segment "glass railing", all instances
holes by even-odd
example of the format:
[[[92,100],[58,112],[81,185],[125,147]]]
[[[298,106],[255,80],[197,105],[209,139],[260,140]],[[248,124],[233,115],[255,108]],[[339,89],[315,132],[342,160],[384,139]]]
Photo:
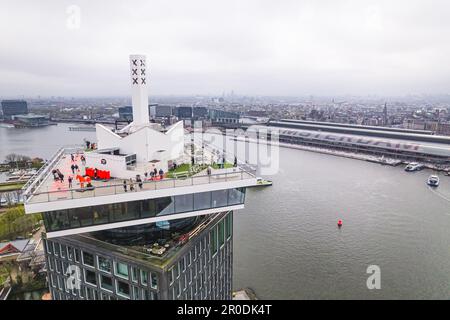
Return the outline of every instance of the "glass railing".
[[[27,182],[22,188],[23,192],[23,198],[25,202],[32,195],[38,190],[39,190],[43,183],[54,168],[60,159],[65,155],[71,153],[80,153],[84,150],[80,147],[74,147],[72,148],[61,148],[54,154],[52,158],[47,161]]]
[[[225,182],[237,181],[255,178],[255,172],[242,169],[238,168],[221,169],[215,170],[215,174],[205,175],[197,175],[185,178],[165,178],[161,180],[152,180],[144,181],[140,184],[135,181],[131,183],[127,180],[117,179],[111,180],[107,182],[92,180],[92,187],[80,188],[63,188],[56,190],[50,190],[50,187],[41,185],[30,189],[30,192],[24,194],[24,199],[25,203],[37,203],[58,201],[63,200],[78,199],[94,197],[113,195],[137,192],[153,190],[159,190],[173,188]]]

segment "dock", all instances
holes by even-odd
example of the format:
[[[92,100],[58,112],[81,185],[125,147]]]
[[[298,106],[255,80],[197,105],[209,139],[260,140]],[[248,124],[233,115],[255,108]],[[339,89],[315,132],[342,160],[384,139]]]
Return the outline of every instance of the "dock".
[[[78,131],[95,132],[96,130],[96,128],[94,127],[69,127],[69,131]]]

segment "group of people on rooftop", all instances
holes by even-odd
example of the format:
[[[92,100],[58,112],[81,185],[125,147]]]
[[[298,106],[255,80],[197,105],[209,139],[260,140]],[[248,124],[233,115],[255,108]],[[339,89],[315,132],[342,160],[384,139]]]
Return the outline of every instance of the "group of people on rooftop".
[[[163,179],[164,175],[164,171],[161,169],[158,171],[155,167],[154,169],[149,171],[150,172],[145,172],[144,175],[146,180],[148,179],[152,180],[159,177],[159,179]]]
[[[135,187],[135,182],[138,186],[140,191],[141,189],[142,191],[144,182],[142,179],[141,175],[136,175],[136,177],[134,181],[133,178],[123,180],[123,184],[124,192],[128,192],[128,187],[130,191],[138,191]],[[157,180],[155,179],[162,180],[164,177],[164,172],[161,168],[159,171],[155,168],[154,169],[149,171],[149,172],[145,171],[144,174],[144,180]]]

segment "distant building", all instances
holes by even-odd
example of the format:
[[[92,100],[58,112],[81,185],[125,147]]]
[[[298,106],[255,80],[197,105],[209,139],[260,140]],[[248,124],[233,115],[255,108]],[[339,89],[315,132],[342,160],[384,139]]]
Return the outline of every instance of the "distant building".
[[[437,133],[439,134],[446,135],[450,135],[450,123],[439,123],[438,128],[438,129]]]
[[[192,117],[192,107],[180,106],[182,107],[177,107],[177,109],[176,116],[180,119],[191,119]]]
[[[0,261],[13,260],[15,261],[17,258],[24,250],[28,244],[29,240],[30,239],[25,239],[23,240],[18,240],[0,243]]]
[[[154,104],[156,105],[151,105],[149,106],[150,112],[150,116],[153,120],[154,119],[168,118],[172,116],[172,106],[168,105],[162,105]]]
[[[209,116],[212,122],[229,123],[238,123],[241,116],[237,113],[220,110],[214,109],[210,109],[209,112]]]
[[[119,107],[119,118],[122,120],[128,120],[132,121],[133,119],[133,114],[132,107],[130,106],[126,106],[122,107]]]
[[[193,117],[197,119],[202,118],[206,118],[208,115],[208,109],[205,107],[194,107],[193,110]]]
[[[248,117],[249,116],[256,117],[268,117],[268,115],[267,111],[263,110],[251,110],[247,112]]]
[[[23,115],[16,115],[12,116],[12,121],[13,119],[16,126],[31,127],[37,127],[46,126],[50,124],[48,117],[40,115],[30,114],[27,114]]]
[[[3,100],[1,103],[3,117],[8,120],[12,120],[12,116],[17,115],[23,115],[28,114],[28,109],[27,102],[23,100]]]

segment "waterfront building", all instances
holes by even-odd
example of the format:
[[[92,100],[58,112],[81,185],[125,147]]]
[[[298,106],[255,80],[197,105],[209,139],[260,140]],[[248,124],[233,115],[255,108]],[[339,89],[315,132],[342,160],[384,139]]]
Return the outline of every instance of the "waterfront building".
[[[24,114],[22,115],[16,115],[12,116],[12,120],[13,120],[16,127],[39,127],[46,126],[50,124],[50,122],[47,116],[38,115],[34,114]]]
[[[280,142],[284,143],[336,150],[353,153],[357,153],[391,158],[406,161],[421,161],[439,164],[446,164],[450,163],[450,137],[434,135],[429,131],[422,131],[407,129],[374,127],[346,124],[340,124],[294,120],[282,120],[278,121],[270,121],[267,126],[253,126],[254,130],[258,128],[268,130],[270,138],[271,134],[277,134]]]
[[[241,167],[208,170],[203,162],[177,178],[169,174],[177,165],[190,164],[191,154],[185,152],[194,146],[185,145],[183,122],[178,122],[166,128],[149,121],[145,56],[132,55],[130,59],[133,122],[119,130],[112,130],[100,124],[96,125],[97,149],[86,151],[82,148],[62,149],[24,186],[24,205],[27,214],[42,212],[46,231],[44,238],[46,254],[49,286],[52,299],[231,299],[232,267],[232,227],[233,212],[244,207],[246,187],[257,184],[255,174]],[[70,187],[54,172],[75,177],[75,186]],[[73,174],[71,164],[78,164],[80,172]]]
[[[24,115],[28,114],[28,106],[26,101],[22,100],[3,100],[1,103],[2,108],[2,112],[4,119],[8,120],[12,120],[12,117],[16,115]]]

